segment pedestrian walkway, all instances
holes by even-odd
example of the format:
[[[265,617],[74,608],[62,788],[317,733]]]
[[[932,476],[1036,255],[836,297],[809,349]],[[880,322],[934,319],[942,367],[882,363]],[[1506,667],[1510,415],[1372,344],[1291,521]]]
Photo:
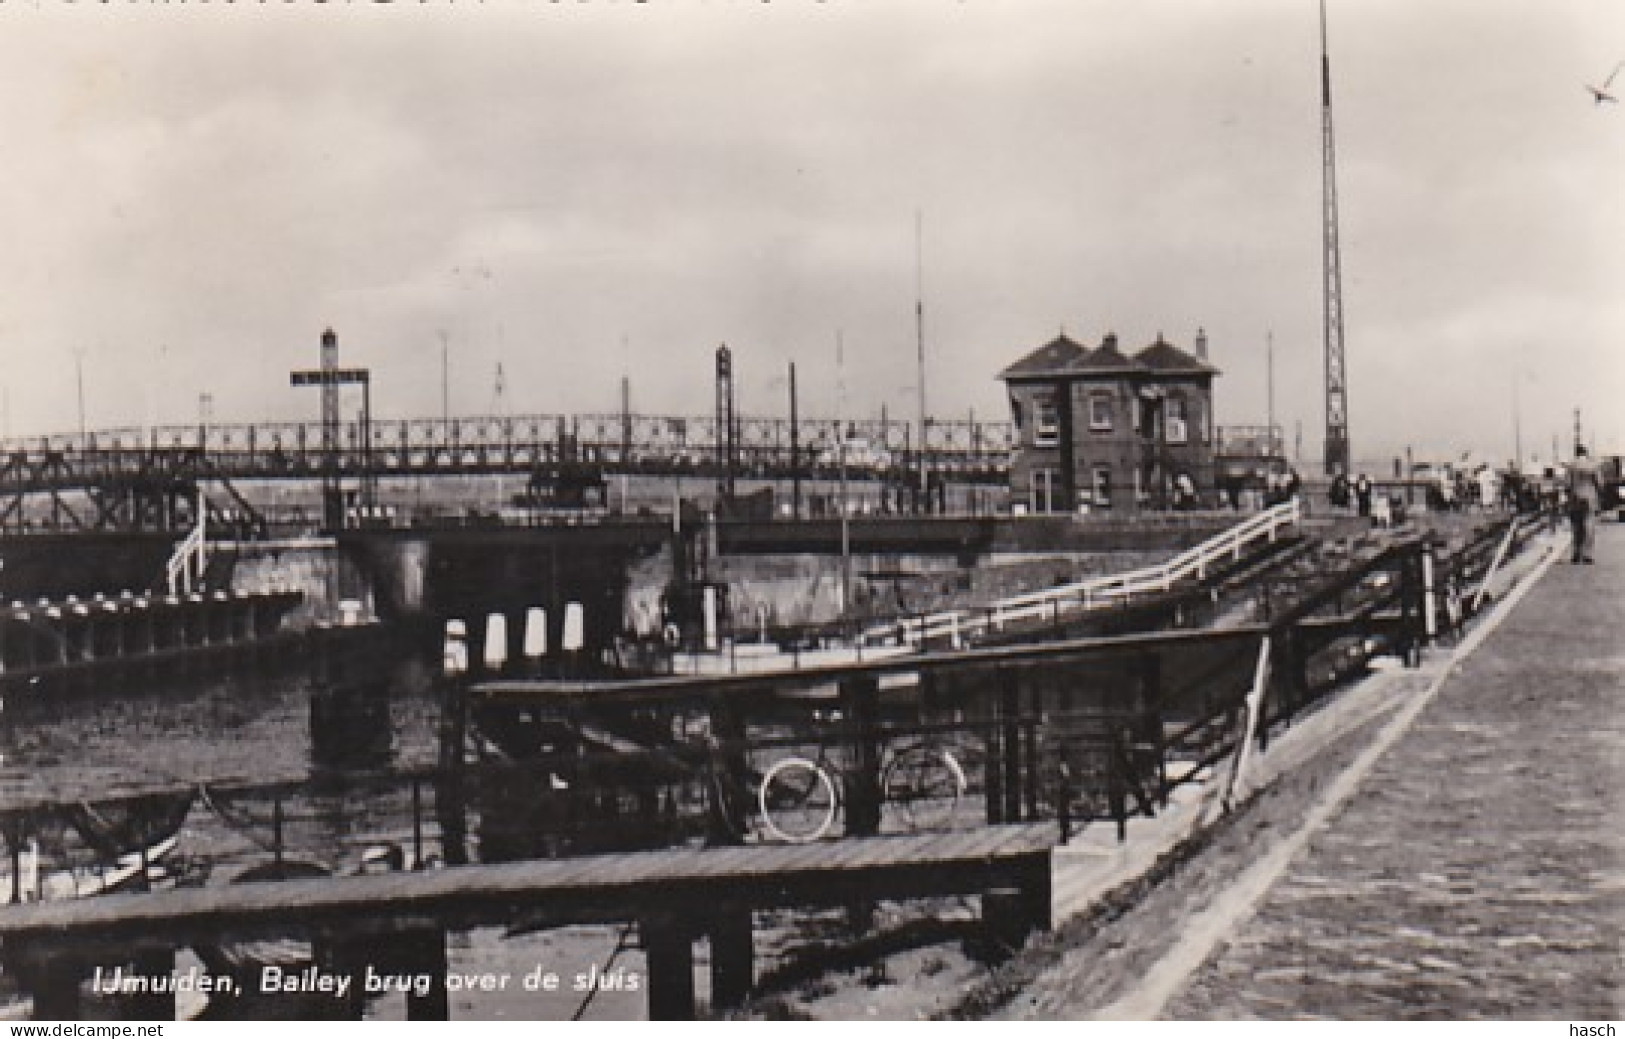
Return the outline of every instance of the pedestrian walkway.
[[[1320,820],[1311,814],[1305,838],[1255,892],[1244,890],[1246,877],[1222,897],[1245,901],[1253,911],[1236,914],[1207,959],[1190,971],[1173,961],[1149,972],[1140,991],[1120,998],[1105,1016],[1145,1014],[1179,1019],[1257,1017],[1618,1019],[1625,1009],[1625,642],[1625,527],[1609,523],[1598,531],[1595,566],[1552,565],[1479,646],[1465,653],[1414,717],[1398,716],[1393,741],[1379,743],[1368,769],[1350,769],[1355,787]]]

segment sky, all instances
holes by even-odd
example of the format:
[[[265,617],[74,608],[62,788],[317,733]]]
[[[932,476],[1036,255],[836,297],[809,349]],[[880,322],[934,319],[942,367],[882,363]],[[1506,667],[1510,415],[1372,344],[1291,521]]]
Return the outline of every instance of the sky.
[[[196,422],[206,406],[214,422],[317,418],[317,394],[288,386],[289,370],[316,366],[322,329],[337,331],[343,364],[370,368],[378,418],[472,414],[618,411],[623,376],[637,413],[708,414],[715,348],[731,348],[741,413],[785,415],[788,363],[796,362],[801,414],[918,414],[916,300],[923,304],[927,410],[937,417],[1008,417],[998,370],[1061,332],[1091,345],[1112,331],[1129,347],[1209,336],[1219,423],[1250,424],[1273,412],[1313,460],[1324,429],[1319,11],[1313,0],[609,0],[548,4],[23,3],[0,2],[0,129],[6,181],[0,200],[0,377],[5,432],[22,435],[128,425]],[[1328,0],[1350,430],[1356,458],[1510,456],[1516,430],[1527,456],[1569,449],[1576,407],[1595,449],[1625,452],[1623,104],[1596,105],[1585,91],[1625,60],[1625,10],[1614,0]]]

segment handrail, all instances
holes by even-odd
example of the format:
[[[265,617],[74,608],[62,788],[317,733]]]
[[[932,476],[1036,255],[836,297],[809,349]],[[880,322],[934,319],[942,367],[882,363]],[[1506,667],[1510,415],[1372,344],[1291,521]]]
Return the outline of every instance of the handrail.
[[[906,645],[917,645],[928,639],[946,637],[955,644],[1010,624],[1035,619],[1058,619],[1062,614],[1095,609],[1137,594],[1168,591],[1176,583],[1192,577],[1204,579],[1210,566],[1224,559],[1239,560],[1247,546],[1259,540],[1273,542],[1282,530],[1298,525],[1302,519],[1302,504],[1297,497],[1261,512],[1162,563],[1119,574],[1094,578],[1001,599],[981,609],[953,609],[917,618],[907,618],[866,630],[861,637],[866,644],[894,638]]]
[[[207,504],[200,492],[198,500],[198,521],[193,530],[179,543],[166,564],[166,579],[169,595],[190,594],[198,590],[203,578],[207,561],[208,544],[207,539]]]

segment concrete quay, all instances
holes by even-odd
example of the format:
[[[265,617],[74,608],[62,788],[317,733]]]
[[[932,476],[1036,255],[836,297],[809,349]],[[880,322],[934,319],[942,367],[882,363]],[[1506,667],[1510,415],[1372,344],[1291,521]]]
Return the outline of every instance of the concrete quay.
[[[1007,1018],[1618,1019],[1625,1011],[1625,815],[1619,792],[1625,781],[1625,655],[1620,634],[1625,617],[1625,528],[1608,523],[1599,530],[1595,566],[1569,565],[1566,535],[1525,555],[1523,580],[1459,644],[1435,646],[1419,670],[1387,670],[1335,698],[1273,741],[1249,778],[1257,794],[1245,810],[1216,822],[1213,784],[1131,830],[1127,846],[1075,841],[1056,856],[1056,936],[1048,946],[1024,951],[1028,969],[996,1013]],[[1099,905],[1138,883],[1131,905],[1102,916]],[[1171,848],[1195,838],[1204,848],[1172,865]]]

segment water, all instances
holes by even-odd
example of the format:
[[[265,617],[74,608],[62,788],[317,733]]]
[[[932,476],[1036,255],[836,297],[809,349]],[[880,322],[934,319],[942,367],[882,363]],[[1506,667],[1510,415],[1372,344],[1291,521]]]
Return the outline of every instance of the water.
[[[169,866],[193,883],[226,884],[244,870],[273,860],[279,843],[282,856],[338,873],[356,872],[367,849],[387,840],[412,853],[414,832],[411,785],[398,781],[356,786],[357,773],[316,760],[311,735],[311,697],[317,686],[302,666],[275,672],[64,693],[36,687],[9,695],[0,720],[0,807],[25,801],[98,802],[117,795],[188,787],[205,792],[194,799]],[[507,937],[497,928],[448,935],[448,974],[509,979],[498,992],[450,992],[453,1019],[567,1020],[578,1011],[599,974],[642,979],[641,953],[620,945],[621,929],[607,926],[564,929]],[[382,757],[367,761],[367,773],[433,768],[438,759],[439,706],[431,674],[420,662],[396,658],[386,669],[388,741]],[[176,999],[180,1016],[335,1017],[341,1008],[332,999],[270,996],[226,1010],[184,993]],[[642,990],[597,992],[583,1013],[586,1019],[640,1019],[647,999]],[[86,862],[95,856],[65,828],[47,819],[36,828],[47,863]],[[440,854],[431,781],[422,787],[421,850],[429,858]],[[404,997],[393,993],[367,1000],[366,1016],[383,1019],[403,1017]],[[6,977],[0,977],[0,1016],[19,1017],[26,1002]],[[86,995],[86,1016],[118,1018],[117,997]],[[241,784],[302,783],[325,779],[307,792],[243,792]],[[524,978],[558,974],[555,989],[528,991]],[[199,963],[190,950],[179,950],[176,967],[182,974]],[[478,818],[469,826],[477,858]]]

